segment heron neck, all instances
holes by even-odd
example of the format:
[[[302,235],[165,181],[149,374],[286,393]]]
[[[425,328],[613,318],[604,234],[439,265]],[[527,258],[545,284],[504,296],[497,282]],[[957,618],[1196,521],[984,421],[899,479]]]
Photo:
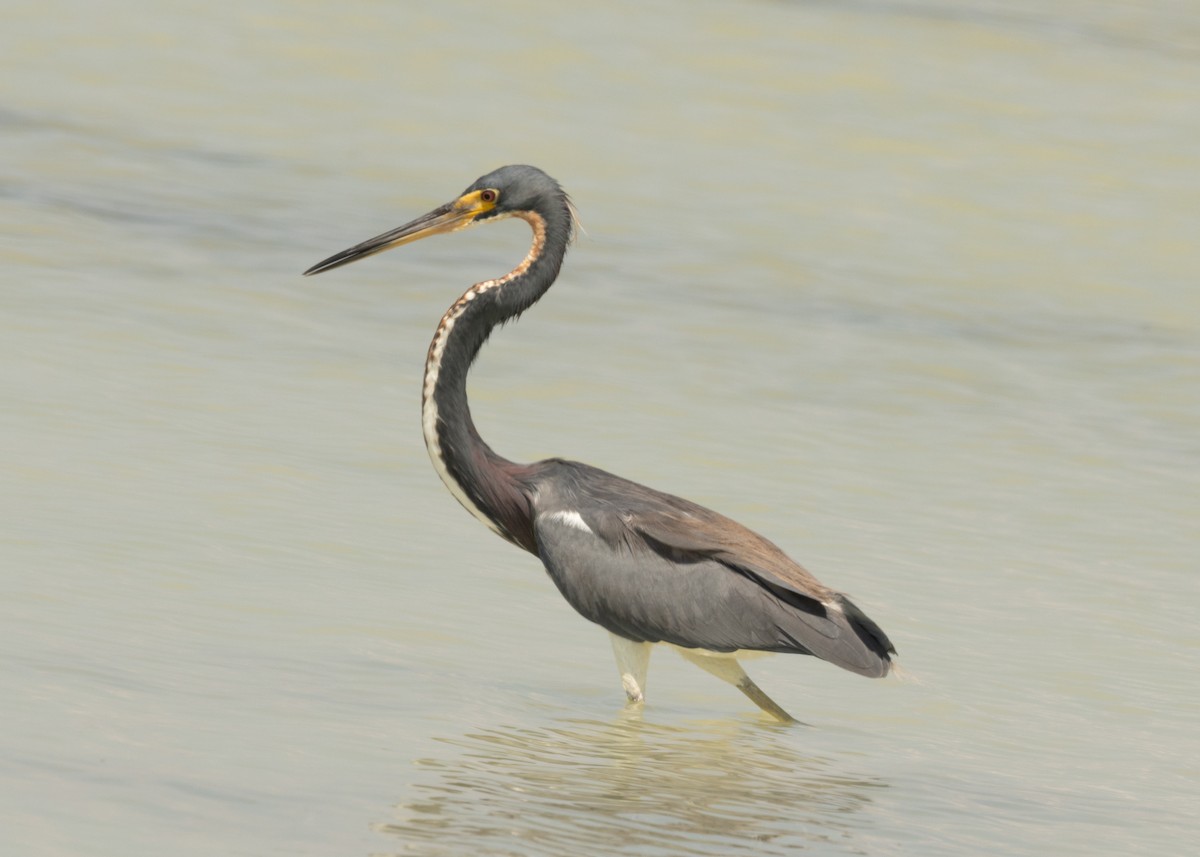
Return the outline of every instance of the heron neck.
[[[528,467],[508,460],[494,452],[481,437],[471,417],[466,388],[468,371],[493,328],[521,314],[542,296],[557,277],[570,233],[556,235],[544,216],[533,214],[523,215],[533,229],[533,242],[527,257],[505,277],[478,283],[466,291],[443,316],[431,343],[426,361],[422,413],[425,442],[435,470],[459,503],[501,537],[534,552],[531,514],[521,478]]]

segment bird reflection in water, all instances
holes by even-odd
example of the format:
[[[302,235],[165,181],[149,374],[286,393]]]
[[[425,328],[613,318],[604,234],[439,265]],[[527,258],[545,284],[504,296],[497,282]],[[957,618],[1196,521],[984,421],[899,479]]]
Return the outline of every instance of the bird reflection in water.
[[[630,853],[661,855],[793,854],[797,849],[832,843],[855,852],[854,835],[863,825],[854,818],[886,784],[880,779],[846,772],[844,759],[796,752],[786,741],[787,730],[764,730],[761,723],[749,720],[700,721],[677,727],[644,722],[637,709],[628,709],[613,722],[565,718],[553,727],[482,730],[441,741],[454,749],[446,756],[417,760],[430,779],[412,786],[416,797],[397,806],[398,819],[375,828],[403,843],[398,853],[543,855]]]

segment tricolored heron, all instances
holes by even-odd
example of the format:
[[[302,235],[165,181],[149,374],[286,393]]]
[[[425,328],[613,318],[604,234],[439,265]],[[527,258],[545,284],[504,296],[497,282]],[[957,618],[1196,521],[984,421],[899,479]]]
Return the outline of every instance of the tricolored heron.
[[[532,226],[533,243],[526,257],[508,274],[470,286],[442,317],[429,348],[425,366],[422,405],[423,436],[435,470],[458,502],[502,538],[539,557],[561,594],[581,615],[609,631],[625,693],[632,704],[644,700],[651,643],[669,643],[691,662],[735,686],[770,715],[784,722],[793,719],[747,676],[737,659],[755,651],[810,654],[867,677],[887,675],[895,649],[883,631],[843,594],[825,586],[771,542],[734,521],[701,506],[578,462],[555,458],[528,464],[513,463],[494,452],[481,438],[471,418],[465,385],[469,369],[491,331],[531,307],[554,284],[575,228],[571,200],[556,181],[534,166],[505,166],[478,179],[456,199],[407,224],[331,256],[305,272],[313,275],[425,237],[514,216]]]

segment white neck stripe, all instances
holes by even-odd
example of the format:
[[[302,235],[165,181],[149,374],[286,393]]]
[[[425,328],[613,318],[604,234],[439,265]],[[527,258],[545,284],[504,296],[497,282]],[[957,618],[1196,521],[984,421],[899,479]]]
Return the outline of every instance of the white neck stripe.
[[[435,470],[456,500],[474,516],[499,535],[506,536],[499,528],[475,503],[462,485],[450,472],[445,460],[439,437],[439,411],[434,397],[443,357],[455,324],[475,299],[482,294],[501,287],[525,273],[540,255],[545,242],[546,224],[541,216],[531,212],[516,215],[529,222],[533,230],[533,243],[527,255],[519,265],[503,277],[477,283],[466,291],[449,309],[441,319],[430,346],[425,367],[422,402],[422,425],[426,446]]]

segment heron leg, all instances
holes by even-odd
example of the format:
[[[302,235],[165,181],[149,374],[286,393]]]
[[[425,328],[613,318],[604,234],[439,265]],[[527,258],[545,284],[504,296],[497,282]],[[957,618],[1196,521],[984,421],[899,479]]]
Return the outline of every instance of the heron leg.
[[[635,642],[610,633],[612,645],[623,686],[629,702],[635,704],[644,702],[644,697],[651,645],[645,642]]]
[[[735,657],[709,654],[703,654],[695,650],[680,648],[677,649],[684,658],[722,680],[735,686],[763,711],[783,723],[798,722],[761,690],[745,672]]]

